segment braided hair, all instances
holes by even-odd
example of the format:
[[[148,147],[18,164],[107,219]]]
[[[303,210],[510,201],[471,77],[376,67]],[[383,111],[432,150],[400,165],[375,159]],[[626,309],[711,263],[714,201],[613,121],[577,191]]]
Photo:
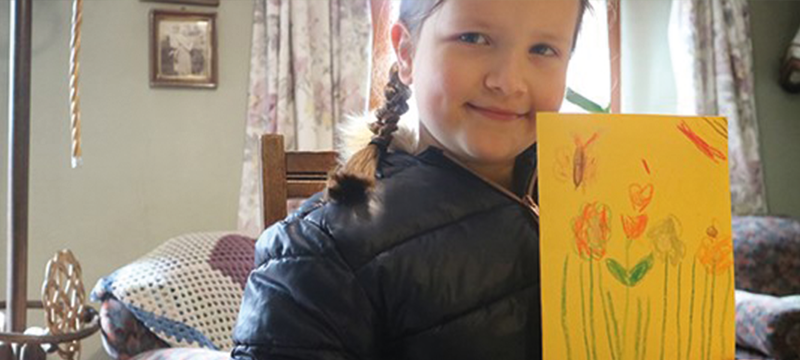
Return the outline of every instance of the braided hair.
[[[400,80],[398,65],[394,64],[390,70],[390,79],[384,89],[385,104],[376,111],[376,120],[368,125],[373,135],[369,144],[357,152],[343,165],[334,170],[329,177],[327,187],[327,195],[329,199],[341,202],[357,202],[365,198],[366,194],[374,188],[377,168],[380,158],[387,150],[393,138],[393,134],[398,128],[397,124],[400,118],[409,108],[407,101],[411,95],[411,89]]]

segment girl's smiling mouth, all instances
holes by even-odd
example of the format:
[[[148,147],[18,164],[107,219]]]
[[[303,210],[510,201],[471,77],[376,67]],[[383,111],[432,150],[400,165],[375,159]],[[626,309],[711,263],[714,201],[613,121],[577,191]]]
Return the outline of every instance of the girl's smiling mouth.
[[[467,108],[480,114],[486,117],[494,120],[505,121],[509,121],[528,118],[529,112],[522,113],[518,113],[514,111],[499,108],[491,107],[484,107],[475,105],[471,103],[466,103]]]

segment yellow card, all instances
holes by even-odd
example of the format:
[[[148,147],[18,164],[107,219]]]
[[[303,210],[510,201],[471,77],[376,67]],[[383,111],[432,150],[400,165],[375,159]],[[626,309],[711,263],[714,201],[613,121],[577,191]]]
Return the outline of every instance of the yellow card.
[[[538,144],[541,223],[541,275],[544,359],[586,360],[697,359],[735,359],[734,284],[727,140],[727,122],[725,118],[633,115],[543,114],[538,115]]]

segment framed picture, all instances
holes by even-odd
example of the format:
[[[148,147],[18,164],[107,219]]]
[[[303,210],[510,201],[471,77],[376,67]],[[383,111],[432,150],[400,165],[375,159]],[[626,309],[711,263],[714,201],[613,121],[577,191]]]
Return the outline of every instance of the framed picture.
[[[203,6],[218,6],[221,0],[141,0],[139,1],[146,2],[171,3],[176,4],[194,5]]]
[[[217,75],[218,64],[216,26],[216,14],[210,13],[200,13],[159,10],[152,10],[150,14],[150,87],[177,87],[216,88],[218,80]]]

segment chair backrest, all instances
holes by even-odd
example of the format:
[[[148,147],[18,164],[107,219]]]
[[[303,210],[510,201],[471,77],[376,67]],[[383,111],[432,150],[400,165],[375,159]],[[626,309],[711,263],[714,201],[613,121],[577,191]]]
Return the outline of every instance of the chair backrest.
[[[337,153],[333,151],[284,151],[284,136],[277,134],[266,134],[261,136],[261,146],[263,198],[264,210],[263,214],[265,228],[287,217],[287,200],[298,198],[307,198],[325,188],[328,174],[337,164]]]

